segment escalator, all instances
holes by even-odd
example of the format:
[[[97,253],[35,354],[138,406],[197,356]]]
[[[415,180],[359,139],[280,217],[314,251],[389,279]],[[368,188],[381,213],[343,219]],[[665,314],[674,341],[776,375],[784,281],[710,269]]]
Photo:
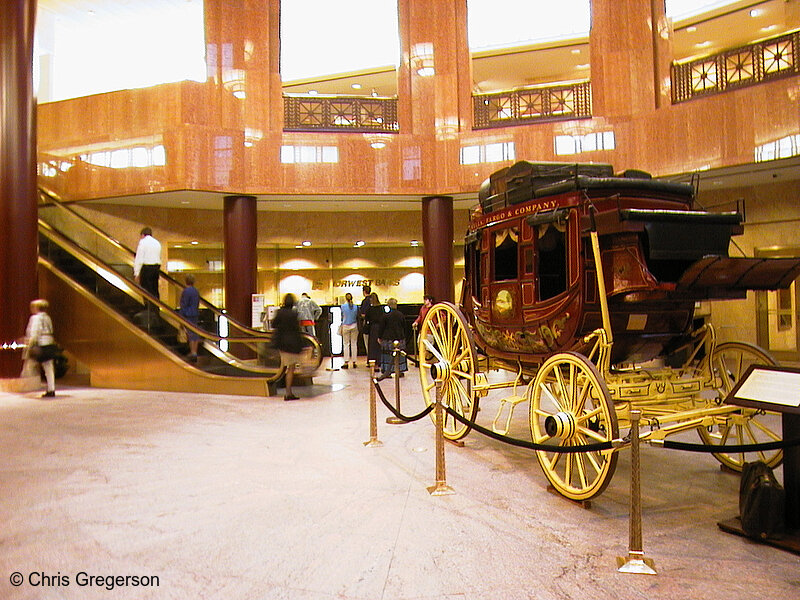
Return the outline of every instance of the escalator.
[[[250,395],[270,395],[282,374],[278,352],[271,349],[271,333],[251,329],[238,323],[205,299],[201,298],[201,322],[196,326],[183,319],[172,307],[150,295],[133,280],[133,252],[52,196],[42,191],[39,213],[39,281],[42,295],[50,300],[50,313],[55,323],[58,342],[89,370],[91,386],[111,388]],[[195,331],[201,338],[201,352],[197,362],[189,362],[184,345],[177,340],[180,327]],[[162,271],[161,279],[162,297],[178,298],[184,286]],[[321,363],[321,349],[314,338],[306,335],[308,344],[307,370],[311,371]],[[215,333],[228,330],[229,336]]]

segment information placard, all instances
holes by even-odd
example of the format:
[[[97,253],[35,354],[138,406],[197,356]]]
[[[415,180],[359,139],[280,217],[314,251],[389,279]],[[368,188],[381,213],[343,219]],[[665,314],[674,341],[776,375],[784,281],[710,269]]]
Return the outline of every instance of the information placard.
[[[725,399],[725,403],[785,413],[795,413],[800,414],[800,370],[786,367],[751,365]]]

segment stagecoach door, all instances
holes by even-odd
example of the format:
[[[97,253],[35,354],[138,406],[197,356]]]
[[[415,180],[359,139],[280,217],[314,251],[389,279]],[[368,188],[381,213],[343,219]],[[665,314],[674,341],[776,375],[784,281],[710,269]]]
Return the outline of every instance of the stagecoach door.
[[[499,324],[523,324],[523,309],[551,299],[567,291],[568,286],[567,235],[567,212],[557,215],[552,213],[546,217],[510,220],[494,227],[487,232],[483,240],[482,267],[472,272],[478,279],[471,279],[477,291],[479,278],[484,277],[480,298],[483,306],[491,308],[492,322]]]

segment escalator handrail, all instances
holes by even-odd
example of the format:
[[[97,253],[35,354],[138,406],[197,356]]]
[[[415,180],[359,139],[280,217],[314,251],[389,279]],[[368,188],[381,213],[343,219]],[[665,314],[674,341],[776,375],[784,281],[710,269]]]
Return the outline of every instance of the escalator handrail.
[[[141,296],[143,305],[146,300],[157,306],[163,315],[169,315],[166,319],[171,325],[175,326],[175,322],[203,338],[216,342],[223,341],[241,343],[248,343],[261,342],[270,343],[272,339],[272,334],[268,332],[259,332],[255,335],[244,337],[223,337],[198,327],[189,321],[173,308],[151,294],[137,283],[123,276],[106,263],[72,242],[65,236],[40,219],[39,224],[40,229],[47,237],[56,241],[62,246],[67,245],[70,252],[99,275],[99,269],[106,270],[125,282],[129,289],[121,291],[136,293]]]
[[[111,236],[89,220],[68,206],[53,192],[39,185],[39,192],[46,200],[54,206],[69,213],[78,219],[95,233],[97,234],[126,254],[131,257],[135,257],[135,252],[124,244]],[[200,300],[202,304],[212,311],[215,315],[220,316],[224,315],[231,325],[240,330],[249,334],[256,335],[263,332],[244,325],[201,296]],[[160,270],[160,276],[172,284],[177,286],[181,289],[185,289],[186,286],[170,275],[165,270]],[[132,258],[130,264],[134,264]]]

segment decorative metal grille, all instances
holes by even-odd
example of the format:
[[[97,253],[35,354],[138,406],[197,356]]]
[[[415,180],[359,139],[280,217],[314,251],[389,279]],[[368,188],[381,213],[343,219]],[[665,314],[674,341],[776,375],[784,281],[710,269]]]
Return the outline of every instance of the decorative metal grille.
[[[591,85],[588,80],[571,84],[564,84],[488,94],[473,95],[474,124],[473,129],[482,129],[518,125],[533,122],[574,119],[591,117]]]
[[[321,131],[384,132],[394,132],[398,131],[397,114],[397,100],[393,98],[353,97],[326,97],[312,96],[306,97],[284,96],[284,131]]]
[[[673,63],[671,68],[672,102],[679,103],[698,97],[719,93],[729,89],[734,89],[758,84],[762,82],[794,75],[800,74],[800,61],[798,57],[800,50],[800,29],[787,34],[685,63]]]

